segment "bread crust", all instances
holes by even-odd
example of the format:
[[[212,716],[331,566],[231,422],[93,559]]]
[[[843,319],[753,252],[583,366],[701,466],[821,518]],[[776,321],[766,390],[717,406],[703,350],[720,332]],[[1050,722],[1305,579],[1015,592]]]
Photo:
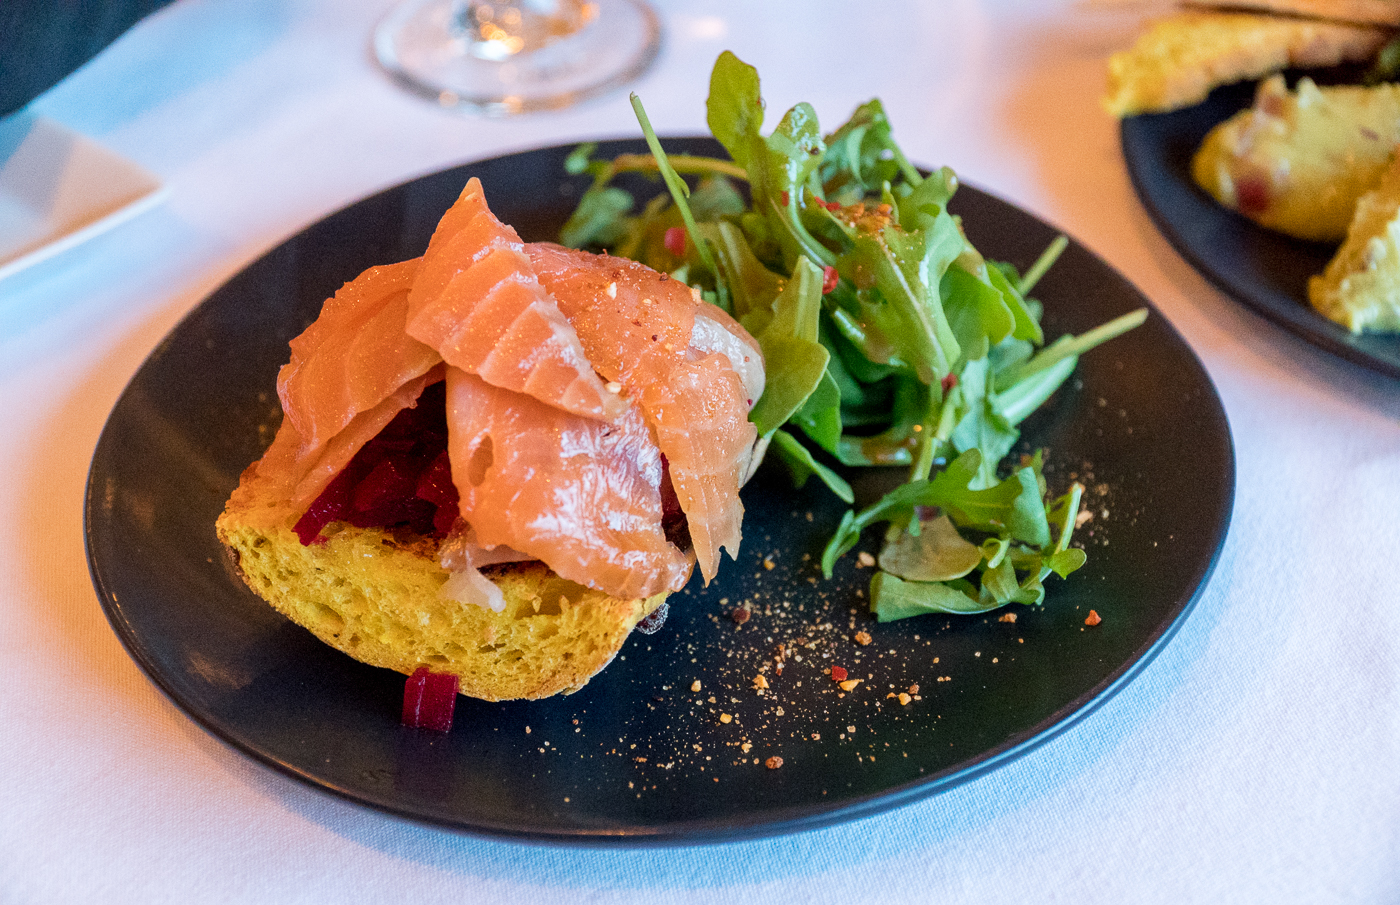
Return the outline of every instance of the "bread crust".
[[[1400,0],[1183,0],[1184,6],[1212,9],[1250,10],[1305,17],[1337,22],[1391,26],[1400,26]]]
[[[1203,101],[1213,88],[1245,79],[1257,78],[1291,67],[1321,67],[1372,59],[1394,32],[1378,27],[1265,14],[1185,10],[1155,22],[1132,49],[1112,55],[1109,62],[1109,88],[1103,106],[1118,117],[1180,109]]]
[[[246,472],[215,527],[247,586],[281,613],[333,647],[362,662],[410,674],[420,666],[458,676],[460,693],[485,700],[534,699],[577,691],[612,660],[635,625],[664,601],[666,594],[638,600],[622,600],[562,579],[538,561],[485,567],[482,572],[502,589],[507,606],[500,613],[439,594],[450,574],[437,563],[437,543],[431,539],[391,530],[334,524],[323,530],[324,542],[304,547],[290,527],[295,516],[259,481],[255,464]]]

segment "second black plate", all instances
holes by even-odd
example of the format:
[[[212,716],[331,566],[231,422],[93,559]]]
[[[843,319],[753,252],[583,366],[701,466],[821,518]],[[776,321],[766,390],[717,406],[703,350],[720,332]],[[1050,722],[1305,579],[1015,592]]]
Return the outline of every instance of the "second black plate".
[[[1254,83],[1240,83],[1215,90],[1204,103],[1176,112],[1126,118],[1121,125],[1121,139],[1127,167],[1139,197],[1164,235],[1183,257],[1222,290],[1269,319],[1318,346],[1351,361],[1393,377],[1400,377],[1400,335],[1356,334],[1318,314],[1307,301],[1308,278],[1321,273],[1336,250],[1334,246],[1304,241],[1270,231],[1219,205],[1191,179],[1191,158],[1210,129],[1253,101]]]
[[[393,188],[324,219],[253,263],[194,310],[147,359],[112,412],[93,459],[86,508],[86,536],[93,579],[112,625],[143,670],[194,720],[239,750],[292,777],[375,809],[455,829],[519,839],[624,844],[726,840],[798,830],[869,814],[966,782],[1061,733],[1127,682],[1165,644],[1200,593],[1223,541],[1232,505],[1234,462],[1228,427],[1213,385],[1188,347],[1161,316],[1086,357],[1076,378],[1025,425],[1026,447],[1048,447],[1048,479],[1061,490],[1076,478],[1089,486],[1088,565],[1068,582],[1054,582],[1043,608],[1014,607],[1016,619],[925,617],[881,626],[870,619],[863,594],[870,572],[848,555],[832,581],[822,580],[815,560],[845,507],[814,482],[798,493],[781,473],[764,470],[745,490],[744,552],[706,589],[697,581],[672,599],[671,616],[659,634],[630,638],[618,659],[578,694],[535,702],[460,701],[454,731],[443,737],[400,727],[403,676],[352,661],[288,622],[247,590],[229,567],[212,527],[241,471],[261,453],[278,418],[275,379],[288,347],[334,289],[369,265],[416,256],[468,177],[480,176],[495,212],[528,239],[554,238],[585,183],[563,173],[566,148],[550,148],[459,167]],[[1081,331],[1148,303],[1131,285],[1081,246],[1073,244],[1039,286],[1048,336]],[[954,202],[972,239],[988,255],[1027,267],[1058,231],[987,194],[963,187]],[[844,692],[827,673],[839,665],[862,684]],[[678,140],[671,149],[715,154],[713,141]],[[617,142],[603,151],[644,151],[641,142]],[[752,617],[740,626],[730,616],[741,605]],[[1091,629],[1083,623],[1092,608],[1104,619]]]

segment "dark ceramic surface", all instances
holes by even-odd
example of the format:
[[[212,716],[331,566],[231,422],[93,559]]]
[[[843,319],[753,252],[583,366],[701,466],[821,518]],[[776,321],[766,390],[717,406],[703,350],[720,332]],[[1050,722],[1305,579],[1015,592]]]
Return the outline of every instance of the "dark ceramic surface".
[[[1393,377],[1400,377],[1400,336],[1372,334],[1355,335],[1319,314],[1308,304],[1307,285],[1309,277],[1321,273],[1335,252],[1335,246],[1304,241],[1267,230],[1221,206],[1191,180],[1191,158],[1210,128],[1252,103],[1254,83],[1242,83],[1215,90],[1204,103],[1172,113],[1138,116],[1123,120],[1120,141],[1136,192],[1160,229],[1177,251],[1219,288],[1267,318],[1320,347],[1363,366]]]
[[[1033,749],[1082,718],[1135,675],[1168,640],[1199,595],[1216,561],[1231,512],[1235,468],[1228,427],[1216,393],[1196,358],[1161,316],[1086,358],[1076,379],[1026,425],[1028,443],[1047,447],[1051,485],[1063,490],[1074,473],[1088,482],[1094,519],[1080,531],[1090,562],[1070,583],[1054,583],[1042,608],[1015,607],[1018,620],[928,617],[879,626],[864,611],[865,570],[848,555],[833,582],[821,582],[814,562],[842,507],[814,483],[796,493],[781,474],[765,470],[746,490],[745,549],[707,590],[696,582],[673,599],[669,621],[657,635],[629,638],[621,657],[580,693],[539,702],[493,704],[460,699],[453,733],[440,737],[399,727],[403,677],[357,663],[314,640],[247,592],[231,571],[211,527],[243,468],[260,454],[277,416],[274,382],[289,340],[313,318],[325,296],[370,264],[415,256],[469,174],[482,178],[496,212],[529,239],[553,237],[581,184],[562,175],[563,147],[473,164],[394,188],[325,219],[255,262],[194,310],[150,356],[115,407],[93,458],[86,510],[87,545],[94,582],[112,625],[141,667],[191,718],[237,749],[290,776],[375,809],[449,828],[517,839],[615,844],[706,842],[789,832],[867,815],[959,785]],[[1049,335],[1081,330],[1148,303],[1127,281],[1073,243],[1039,288]],[[964,187],[955,202],[975,243],[988,254],[1027,267],[1056,231],[1005,203]],[[844,697],[823,671],[834,663],[866,681]],[[770,663],[779,642],[801,653],[777,677]],[[905,707],[889,696],[914,684],[920,694]],[[759,696],[751,681],[766,664],[770,690]],[[728,614],[743,602],[754,616],[738,627]],[[713,144],[693,139],[672,147],[711,151]],[[1104,618],[1094,629],[1082,624],[1091,607]],[[861,629],[874,638],[868,647],[850,640]]]

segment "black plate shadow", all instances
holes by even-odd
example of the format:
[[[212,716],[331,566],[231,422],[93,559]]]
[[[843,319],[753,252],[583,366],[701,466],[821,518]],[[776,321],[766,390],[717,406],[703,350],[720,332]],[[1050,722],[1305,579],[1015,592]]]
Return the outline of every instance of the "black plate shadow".
[[[1227,421],[1206,372],[1176,332],[1155,311],[1144,326],[1085,358],[1076,378],[1025,425],[1026,447],[1046,447],[1052,486],[1086,480],[1094,519],[1081,530],[1090,562],[1071,582],[1054,583],[1042,608],[1018,607],[1015,624],[991,616],[875,624],[864,609],[868,571],[848,555],[831,582],[821,581],[814,562],[844,507],[814,483],[799,493],[780,474],[765,469],[746,490],[745,549],[708,589],[695,582],[673,599],[669,621],[658,635],[633,637],[615,662],[579,694],[536,702],[485,703],[461,698],[453,733],[436,737],[399,726],[403,678],[343,657],[277,615],[237,580],[211,527],[242,470],[261,453],[278,418],[274,381],[290,340],[314,318],[324,298],[369,265],[416,256],[469,175],[482,178],[497,213],[528,239],[553,238],[584,185],[561,167],[569,148],[549,148],[455,168],[390,189],[318,222],[252,264],[190,313],[144,363],[116,405],[94,454],[86,504],[86,538],[93,581],[112,625],[139,665],[193,720],[237,749],[287,775],[374,809],[456,830],[521,840],[626,845],[725,841],[808,829],[878,812],[967,782],[1061,733],[1128,682],[1168,640],[1202,591],[1225,537],[1233,500],[1234,460]],[[1074,243],[1035,292],[1047,305],[1047,335],[1082,330],[1148,303],[1128,282]],[[955,200],[970,236],[983,252],[1026,268],[1058,231],[1002,201],[965,186]],[[760,696],[752,684],[781,641],[801,652]],[[865,682],[846,695],[822,671],[835,663]],[[715,153],[708,139],[668,141],[673,150]],[[740,628],[726,614],[742,602],[754,615]],[[605,143],[604,153],[644,150],[640,141]],[[920,692],[906,707],[890,696],[915,684]],[[1092,630],[1082,624],[1091,607],[1105,619]],[[867,648],[850,640],[859,629],[875,637]]]

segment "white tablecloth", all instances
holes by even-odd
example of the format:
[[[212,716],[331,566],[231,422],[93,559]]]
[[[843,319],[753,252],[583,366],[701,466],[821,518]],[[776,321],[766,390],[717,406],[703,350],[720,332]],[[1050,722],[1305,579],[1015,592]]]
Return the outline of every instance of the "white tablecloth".
[[[637,133],[624,92],[559,113],[497,121],[447,112],[400,91],[371,64],[367,37],[389,0],[182,0],[147,20],[31,107],[153,171],[171,190],[162,206],[0,286],[0,653],[0,902],[825,902],[1380,902],[1400,899],[1400,588],[1400,383],[1352,366],[1287,334],[1216,291],[1168,246],[1133,195],[1118,146],[1116,123],[1099,110],[1106,55],[1131,39],[1139,13],[1044,0],[961,0],[869,4],[658,0],[668,39],[658,65],[636,85],[660,133],[701,133],[710,65],[726,47],[760,68],[771,117],[806,99],[833,125],[869,96],[882,96],[911,159],[943,165],[1067,230],[1135,281],[1194,347],[1218,387],[1235,436],[1239,479],[1231,532],[1210,585],[1174,640],[1129,687],[1064,735],[980,780],[890,813],[822,830],[738,845],[606,852],[504,843],[420,827],[326,796],[246,759],[192,724],[135,666],[106,622],[86,570],[81,517],[86,469],[105,418],[132,373],[178,319],[227,278],[302,227],[362,196],[435,169],[523,148]]]

